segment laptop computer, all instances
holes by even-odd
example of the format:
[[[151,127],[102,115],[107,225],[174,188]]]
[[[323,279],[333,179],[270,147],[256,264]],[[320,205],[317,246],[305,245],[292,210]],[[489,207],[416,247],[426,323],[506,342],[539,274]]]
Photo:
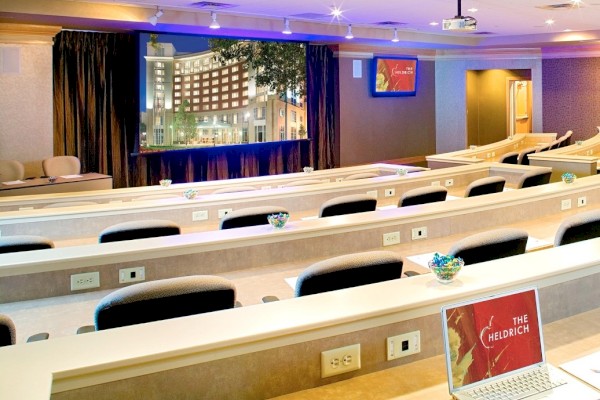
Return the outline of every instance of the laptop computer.
[[[537,288],[528,288],[442,307],[442,318],[447,370],[450,394],[456,399],[463,400],[496,399],[527,399],[596,400],[600,399],[600,393],[560,370],[546,363]]]

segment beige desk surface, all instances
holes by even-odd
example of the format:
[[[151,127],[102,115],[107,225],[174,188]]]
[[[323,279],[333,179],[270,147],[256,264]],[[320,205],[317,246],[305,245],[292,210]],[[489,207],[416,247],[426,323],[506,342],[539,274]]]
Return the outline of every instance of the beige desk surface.
[[[351,400],[426,400],[449,399],[445,366],[444,355],[437,356],[377,372],[360,376],[324,386],[274,398],[280,400],[338,399]],[[544,326],[544,338],[548,362],[556,366],[568,361],[576,359],[600,350],[600,308],[551,323]]]
[[[21,183],[8,185],[4,183],[0,183],[0,196],[24,195],[37,194],[60,193],[65,192],[93,190],[112,189],[112,176],[95,173],[81,174],[81,177],[68,178],[58,177],[55,182],[50,183],[47,178],[40,178],[25,180]]]

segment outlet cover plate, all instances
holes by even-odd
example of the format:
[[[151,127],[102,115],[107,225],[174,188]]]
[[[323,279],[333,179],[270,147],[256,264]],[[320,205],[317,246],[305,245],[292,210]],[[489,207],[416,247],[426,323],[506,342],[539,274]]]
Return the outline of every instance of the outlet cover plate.
[[[208,220],[208,211],[206,210],[199,210],[201,211],[196,211],[192,212],[192,221],[197,221]]]
[[[415,331],[387,338],[387,359],[388,361],[415,354],[420,352],[420,331]]]
[[[224,209],[219,209],[218,212],[218,218],[221,219],[226,215],[234,210],[231,208],[226,208]]]
[[[394,232],[386,233],[383,234],[383,246],[388,246],[398,244],[400,243],[400,234],[399,230]]]
[[[360,343],[321,352],[321,378],[324,378],[360,369],[361,368],[360,351]]]
[[[122,269],[119,270],[119,283],[126,283],[144,281],[145,279],[145,267],[140,266],[138,267],[134,267]]]
[[[71,275],[70,278],[71,287],[71,291],[81,290],[100,287],[100,282],[99,271],[94,271],[96,272],[91,272]]]
[[[418,227],[412,229],[412,240],[424,239],[428,237],[427,227]]]

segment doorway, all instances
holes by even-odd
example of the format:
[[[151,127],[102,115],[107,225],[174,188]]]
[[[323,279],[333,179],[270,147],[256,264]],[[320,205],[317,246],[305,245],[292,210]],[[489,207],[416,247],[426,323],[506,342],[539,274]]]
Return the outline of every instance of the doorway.
[[[494,69],[490,70],[468,70],[466,77],[466,109],[467,131],[467,146],[474,145],[480,146],[500,141],[517,133],[526,132],[531,132],[532,126],[532,97],[531,70],[509,70]]]
[[[532,96],[532,84],[531,80],[515,80],[509,79],[508,82],[509,104],[509,113],[508,117],[509,133],[509,137],[512,138],[514,134],[521,133],[532,133],[532,120],[531,116],[532,110],[532,104],[530,100]]]

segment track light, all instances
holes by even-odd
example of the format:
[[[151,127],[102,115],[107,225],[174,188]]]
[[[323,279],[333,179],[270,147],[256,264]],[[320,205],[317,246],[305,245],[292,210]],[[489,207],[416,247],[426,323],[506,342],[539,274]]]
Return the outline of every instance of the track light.
[[[350,23],[348,26],[347,32],[345,36],[346,39],[353,39],[354,37],[352,31],[352,26]]]
[[[155,14],[148,19],[151,24],[151,25],[156,26],[158,22],[158,19],[164,14],[163,10],[159,9],[157,5],[157,10]]]
[[[211,12],[211,16],[212,22],[210,23],[209,28],[214,29],[219,29],[220,27],[219,23],[217,21],[217,16],[216,12]]]
[[[394,28],[394,31],[393,38],[390,40],[395,43],[399,42],[398,34],[397,32],[397,28]]]
[[[284,28],[282,31],[282,33],[287,35],[292,34],[292,32],[289,25],[289,20],[288,18],[284,18]]]

